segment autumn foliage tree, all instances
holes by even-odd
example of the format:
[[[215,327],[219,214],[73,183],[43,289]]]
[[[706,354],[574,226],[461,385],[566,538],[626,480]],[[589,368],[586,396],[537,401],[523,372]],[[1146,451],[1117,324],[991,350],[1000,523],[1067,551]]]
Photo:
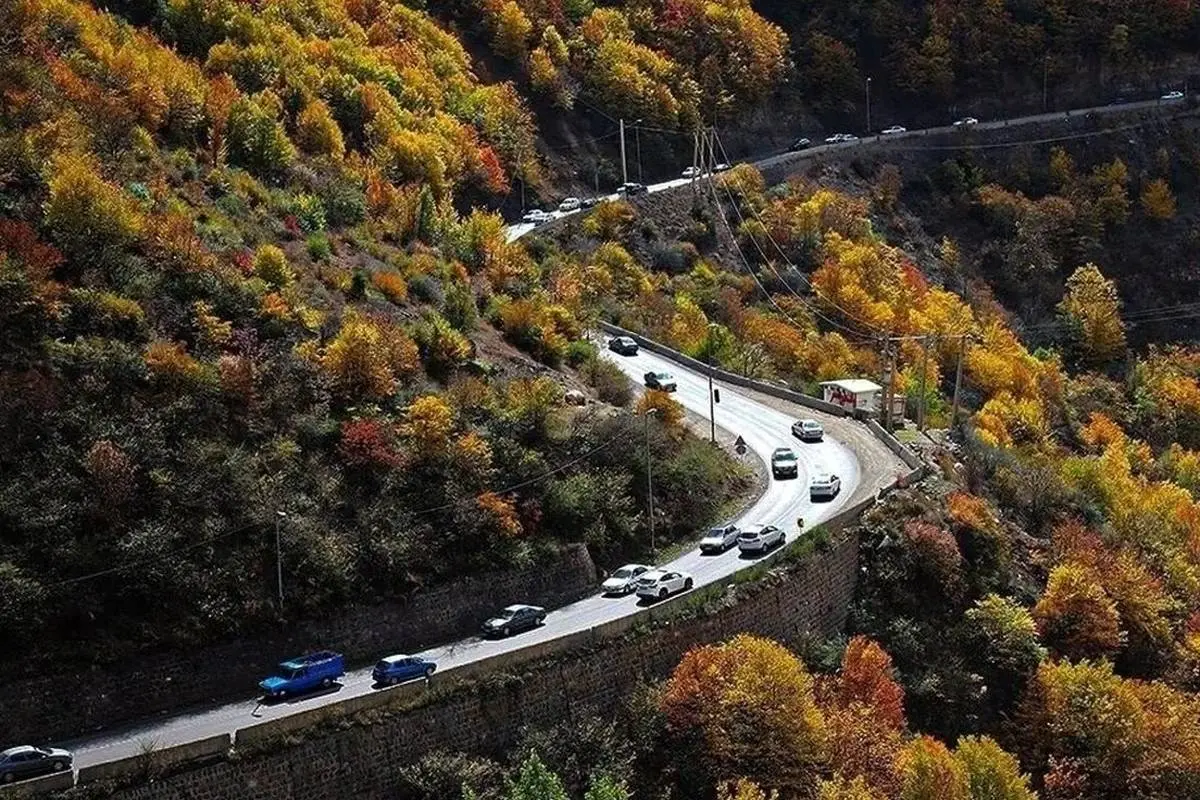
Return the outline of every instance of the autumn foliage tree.
[[[1087,264],[1077,269],[1068,280],[1066,292],[1059,306],[1059,312],[1079,349],[1084,363],[1103,364],[1122,355],[1125,349],[1125,328],[1120,316],[1120,300],[1114,284],[1103,276],[1095,265]]]
[[[713,781],[746,776],[761,786],[794,789],[813,786],[816,778],[815,768],[825,751],[825,722],[813,696],[813,680],[800,661],[780,645],[744,634],[725,643],[695,648],[687,653],[666,684],[661,704],[671,735],[701,762]]]

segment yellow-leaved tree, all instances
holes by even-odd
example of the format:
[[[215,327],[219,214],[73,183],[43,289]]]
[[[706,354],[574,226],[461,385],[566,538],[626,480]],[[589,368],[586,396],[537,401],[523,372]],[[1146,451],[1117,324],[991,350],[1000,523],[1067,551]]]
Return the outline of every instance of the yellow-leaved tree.
[[[1120,301],[1115,285],[1105,277],[1095,265],[1090,263],[1076,269],[1068,280],[1065,294],[1057,309],[1073,335],[1083,360],[1092,364],[1100,364],[1118,357],[1125,351],[1125,330],[1120,315]]]

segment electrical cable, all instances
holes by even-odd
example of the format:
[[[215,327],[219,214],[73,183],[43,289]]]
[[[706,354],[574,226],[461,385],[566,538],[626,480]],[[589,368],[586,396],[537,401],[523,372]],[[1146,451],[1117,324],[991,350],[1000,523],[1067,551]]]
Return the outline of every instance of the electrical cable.
[[[787,265],[796,273],[818,299],[826,302],[845,317],[870,331],[876,331],[892,335],[892,333],[876,325],[863,320],[848,312],[831,299],[823,296],[817,288],[790,259],[770,233],[768,226],[764,223],[761,216],[753,204],[748,204],[751,212],[762,227],[766,236]],[[724,161],[728,163],[728,155],[714,127],[713,132],[713,139],[720,148]],[[807,301],[786,282],[780,278],[789,291],[803,302]],[[769,259],[755,240],[755,244],[763,258],[765,262],[769,263]],[[735,204],[735,210],[738,214],[740,220],[744,222],[739,206]],[[780,277],[776,271],[776,276]]]

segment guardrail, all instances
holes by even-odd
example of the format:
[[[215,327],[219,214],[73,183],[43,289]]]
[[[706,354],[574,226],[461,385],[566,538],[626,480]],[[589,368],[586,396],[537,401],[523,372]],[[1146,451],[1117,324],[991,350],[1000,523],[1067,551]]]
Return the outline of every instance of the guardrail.
[[[924,463],[919,456],[897,439],[874,420],[865,418],[856,413],[852,414],[840,406],[797,392],[716,368],[636,333],[604,321],[599,321],[599,328],[615,336],[627,336],[638,342],[639,346],[705,375],[711,374],[714,380],[750,389],[839,417],[851,416],[864,422],[869,431],[895,454],[912,470],[922,470]]]
[[[785,400],[809,407],[835,416],[846,417],[850,414],[842,407],[811,396],[726,371],[693,358],[634,332],[601,320],[598,325],[602,330],[615,336],[628,336],[645,349],[667,358],[704,375],[712,375],[713,379],[744,388],[749,388]]]

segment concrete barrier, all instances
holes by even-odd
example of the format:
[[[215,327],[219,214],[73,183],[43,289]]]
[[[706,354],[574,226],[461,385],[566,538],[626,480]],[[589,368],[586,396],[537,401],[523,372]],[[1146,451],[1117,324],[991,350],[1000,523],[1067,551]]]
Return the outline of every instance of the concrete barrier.
[[[133,756],[80,768],[78,772],[77,783],[82,785],[99,781],[105,781],[134,776],[147,773],[151,766],[151,759],[148,753]]]
[[[714,380],[743,388],[747,388],[839,417],[847,416],[847,412],[841,407],[807,395],[716,368],[636,333],[604,321],[599,321],[600,328],[611,335],[632,337],[643,348],[676,362],[703,375],[711,374]]]
[[[436,672],[428,685],[423,679],[412,681],[396,686],[378,690],[365,694],[349,698],[337,704],[340,716],[348,716],[377,709],[408,704],[440,684],[439,676]]]
[[[223,733],[195,741],[158,749],[150,748],[144,753],[125,759],[93,765],[79,769],[78,781],[80,785],[100,781],[110,781],[142,773],[150,773],[167,769],[181,764],[222,757],[226,755],[232,744],[231,734]]]
[[[866,419],[866,425],[873,435],[883,443],[911,469],[918,469],[924,464],[919,456],[913,452],[874,420]]]
[[[59,773],[53,774],[8,785],[0,785],[0,798],[7,800],[19,800],[25,798],[29,798],[45,793],[69,789],[74,785],[75,777],[71,771],[66,771]]]
[[[240,728],[234,733],[234,746],[239,749],[253,747],[329,719],[334,719],[345,715],[341,708],[344,703],[341,702],[314,708]]]

